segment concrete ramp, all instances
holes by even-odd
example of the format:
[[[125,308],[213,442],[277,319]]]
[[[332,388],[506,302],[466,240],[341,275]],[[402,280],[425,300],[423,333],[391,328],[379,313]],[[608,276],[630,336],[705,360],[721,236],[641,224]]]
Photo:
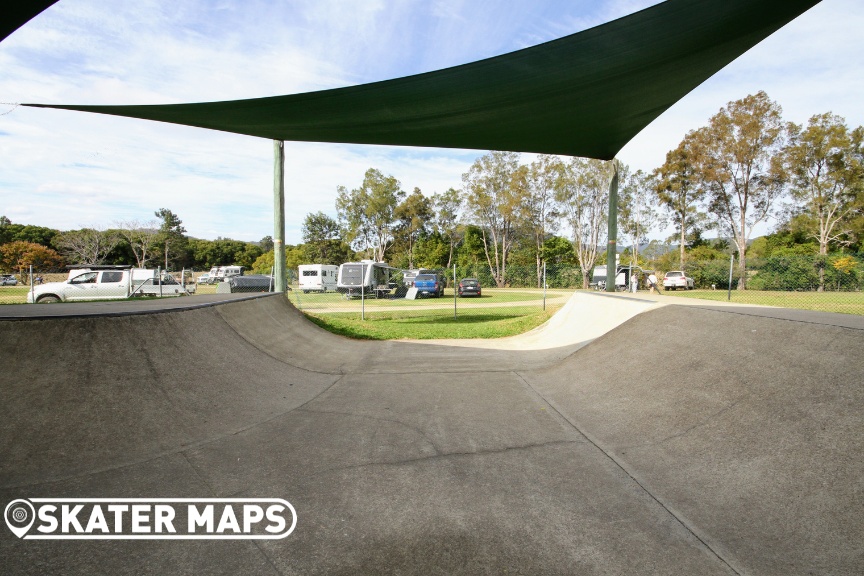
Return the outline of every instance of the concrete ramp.
[[[298,520],[295,532],[280,540],[85,540],[69,541],[23,540],[0,525],[2,572],[10,574],[705,574],[864,574],[864,447],[864,327],[783,319],[680,306],[649,307],[604,335],[540,350],[506,350],[406,342],[356,342],[326,333],[304,319],[283,297],[272,296],[196,309],[137,315],[0,320],[0,399],[0,507],[17,498],[284,498],[296,508]],[[611,307],[603,295],[583,295]]]

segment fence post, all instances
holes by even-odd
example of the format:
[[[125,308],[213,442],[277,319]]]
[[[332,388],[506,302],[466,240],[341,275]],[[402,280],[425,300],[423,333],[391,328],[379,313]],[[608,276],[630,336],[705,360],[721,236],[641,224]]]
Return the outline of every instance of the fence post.
[[[542,281],[543,283],[543,311],[547,310],[546,309],[547,286],[546,271],[546,263],[544,260],[543,265]]]
[[[734,253],[730,255],[730,264],[729,277],[728,286],[727,301],[731,301],[731,289],[732,283],[733,273]]]
[[[33,299],[33,303],[35,303],[35,299],[32,297],[35,295],[34,288],[33,272],[33,268],[32,263],[29,267],[29,280],[31,296],[31,299]]]
[[[269,286],[268,292],[273,292],[274,269],[274,268],[275,267],[271,266],[271,270]]]
[[[365,264],[361,262],[361,320],[365,322]]]
[[[458,288],[456,276],[456,265],[454,261],[453,268],[453,278],[454,300],[454,321],[457,317],[457,300]]]

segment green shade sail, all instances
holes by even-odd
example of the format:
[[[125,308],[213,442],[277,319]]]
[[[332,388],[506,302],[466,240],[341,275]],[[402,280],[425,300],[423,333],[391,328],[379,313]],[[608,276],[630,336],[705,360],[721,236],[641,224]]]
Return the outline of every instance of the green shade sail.
[[[199,127],[278,140],[498,150],[560,154],[608,160],[660,114],[731,61],[812,6],[819,0],[668,0],[660,4],[606,24],[538,46],[452,68],[380,82],[316,92],[243,100],[186,104],[103,106],[25,104],[35,106],[109,114]]]
[[[2,10],[0,10],[0,42],[37,15],[58,1],[56,0],[4,0]]]

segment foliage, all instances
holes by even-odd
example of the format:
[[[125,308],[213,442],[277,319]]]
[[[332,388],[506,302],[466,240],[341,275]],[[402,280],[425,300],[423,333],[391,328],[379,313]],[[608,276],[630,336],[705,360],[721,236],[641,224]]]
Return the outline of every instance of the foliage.
[[[60,233],[58,230],[40,226],[16,224],[11,222],[11,220],[5,216],[0,216],[0,245],[16,241],[21,241],[39,244],[49,248],[51,247],[53,238]]]
[[[598,258],[602,238],[606,235],[609,191],[610,182],[615,169],[612,163],[589,159],[574,158],[565,167],[556,189],[556,199],[573,233],[575,251],[583,276],[583,288],[588,288],[591,273]]]
[[[31,265],[36,270],[55,269],[63,266],[64,262],[62,257],[55,251],[40,244],[23,241],[13,241],[0,246],[0,268],[9,271],[17,271],[23,279],[28,272]]]
[[[737,246],[740,277],[738,289],[746,288],[746,255],[747,245],[754,227],[768,218],[784,189],[785,177],[780,155],[786,137],[786,128],[782,120],[780,106],[761,91],[730,103],[709,120],[709,125],[690,133],[692,158],[696,173],[708,195],[709,212],[719,230],[731,237]]]
[[[52,238],[52,243],[63,256],[72,264],[103,264],[122,239],[119,233],[115,230],[101,230],[90,228],[83,229],[60,233]]]
[[[480,229],[485,257],[491,274],[497,286],[502,287],[506,285],[508,256],[512,248],[522,205],[528,197],[527,168],[519,165],[519,154],[512,152],[501,152],[493,151],[477,159],[462,177],[469,220]]]
[[[371,257],[377,261],[385,261],[387,250],[393,240],[396,216],[396,209],[405,194],[401,189],[399,181],[393,176],[384,176],[378,169],[370,168],[365,174],[363,182],[359,188],[349,191],[343,186],[338,187],[336,205],[339,221],[342,228],[343,237],[355,250],[368,252]]]
[[[706,195],[706,190],[698,175],[695,163],[695,138],[692,133],[684,138],[677,148],[667,153],[665,163],[654,171],[652,184],[659,203],[671,218],[671,222],[678,235],[679,249],[679,256],[678,266],[683,268],[685,261],[685,248],[688,238],[701,230],[705,223],[706,216],[698,207]]]

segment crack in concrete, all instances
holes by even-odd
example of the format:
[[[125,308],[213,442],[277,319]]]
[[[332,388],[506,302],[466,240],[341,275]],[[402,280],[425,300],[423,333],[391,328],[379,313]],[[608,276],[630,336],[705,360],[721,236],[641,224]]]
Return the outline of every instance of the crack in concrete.
[[[482,456],[534,449],[557,445],[586,444],[577,440],[557,440],[551,441],[483,450],[460,452],[445,452],[434,455],[390,461],[379,461],[333,467],[322,470],[314,475],[320,475],[328,472],[384,466],[400,466],[442,459]]]
[[[365,414],[360,414],[346,411],[326,410],[319,410],[303,408],[296,411],[312,414],[329,414],[349,416],[376,421],[401,425],[416,433],[429,443],[438,456],[442,453],[433,440],[420,428],[397,419],[393,419]]]
[[[701,535],[699,529],[694,526],[681,514],[675,511],[672,506],[656,495],[648,488],[647,484],[639,479],[634,471],[631,471],[624,461],[620,460],[612,451],[605,448],[595,439],[588,434],[551,401],[547,399],[534,388],[521,374],[514,372],[517,377],[522,380],[523,384],[562,418],[577,432],[599,451],[633,482],[638,486],[640,490],[659,506],[696,540],[701,544],[708,553],[738,576],[742,576],[744,571],[733,566],[733,560],[728,559],[710,544],[707,535]]]

